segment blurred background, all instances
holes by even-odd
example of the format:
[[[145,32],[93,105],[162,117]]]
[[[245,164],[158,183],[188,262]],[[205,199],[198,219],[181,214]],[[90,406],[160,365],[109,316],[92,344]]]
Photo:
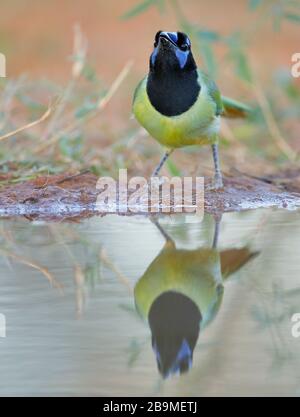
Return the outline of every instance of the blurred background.
[[[130,117],[133,91],[139,80],[146,74],[154,36],[157,30],[183,30],[191,36],[194,51],[198,64],[214,78],[223,94],[251,104],[256,111],[250,121],[224,121],[222,129],[222,157],[225,173],[233,168],[251,173],[265,173],[296,163],[299,151],[300,80],[291,76],[292,54],[299,52],[300,2],[293,0],[213,0],[206,2],[191,0],[110,0],[66,1],[2,0],[1,5],[0,28],[0,50],[7,58],[7,79],[0,79],[0,136],[38,119],[47,109],[50,103],[54,107],[49,118],[36,126],[1,141],[0,152],[2,179],[9,182],[31,178],[43,172],[54,173],[89,168],[98,175],[109,173],[115,176],[119,167],[127,167],[131,173],[149,174],[160,157],[161,149]],[[171,174],[200,174],[212,172],[210,149],[189,148],[175,153],[167,168]]]
[[[265,176],[271,173],[290,172],[299,165],[300,80],[291,76],[292,55],[300,51],[300,0],[63,0],[2,0],[0,19],[0,53],[6,54],[7,78],[0,78],[0,188],[50,174],[66,176],[89,170],[98,175],[118,175],[118,168],[128,168],[130,175],[150,175],[163,150],[131,118],[131,103],[135,86],[146,73],[155,33],[159,30],[184,31],[191,37],[194,55],[200,67],[214,78],[223,94],[245,102],[255,110],[249,120],[223,120],[221,140],[222,167],[225,174]],[[165,244],[153,225],[145,218],[117,216],[96,217],[82,221],[47,223],[42,221],[6,220],[0,223],[0,273],[3,283],[0,298],[1,312],[7,316],[7,340],[1,344],[2,372],[1,395],[71,395],[178,395],[299,395],[299,339],[292,338],[290,318],[299,308],[299,212],[250,210],[242,213],[230,213],[223,216],[220,250],[249,247],[260,254],[227,283],[222,308],[214,323],[200,338],[192,371],[183,379],[173,379],[164,384],[159,377],[151,345],[150,329],[136,317],[132,288]],[[188,218],[167,216],[162,223],[181,248],[200,248],[209,245],[214,224],[212,218],[195,224]],[[211,175],[213,166],[210,147],[191,147],[175,152],[163,171],[172,175]],[[17,188],[8,188],[8,200],[37,205],[34,198],[21,200]],[[42,177],[33,184],[47,194],[48,177]],[[77,195],[78,189],[71,182],[71,190]]]

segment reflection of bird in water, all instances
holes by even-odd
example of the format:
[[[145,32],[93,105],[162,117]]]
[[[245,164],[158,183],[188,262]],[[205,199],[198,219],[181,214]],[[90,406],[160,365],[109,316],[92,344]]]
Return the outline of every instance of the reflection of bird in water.
[[[158,368],[163,377],[167,377],[172,374],[183,373],[189,370],[192,365],[193,352],[198,338],[200,329],[202,330],[213,320],[219,309],[222,301],[224,280],[230,275],[245,265],[257,253],[251,253],[248,248],[232,249],[219,252],[217,246],[220,222],[216,222],[213,244],[211,248],[201,248],[194,250],[177,249],[175,244],[158,222],[154,222],[166,240],[165,246],[151,264],[137,283],[134,290],[136,307],[141,316],[148,320],[152,335],[152,345],[156,356]]]

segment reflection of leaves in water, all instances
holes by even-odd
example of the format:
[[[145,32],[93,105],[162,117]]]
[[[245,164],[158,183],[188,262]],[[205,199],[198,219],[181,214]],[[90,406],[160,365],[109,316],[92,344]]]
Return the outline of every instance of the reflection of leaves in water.
[[[68,225],[62,229],[50,224],[49,227],[55,239],[56,243],[60,243],[69,257],[73,266],[77,269],[81,270],[84,277],[84,284],[88,285],[94,290],[95,285],[101,278],[101,260],[99,254],[101,247],[101,243],[95,243],[88,240],[78,232],[75,232],[73,228]]]
[[[131,368],[135,365],[139,358],[145,345],[149,343],[150,343],[148,339],[148,338],[142,342],[137,340],[138,339],[132,339],[129,346],[128,350],[129,354],[128,363],[128,367]],[[154,384],[151,394],[154,395],[162,395],[164,386],[164,380],[161,378],[159,376],[157,380]]]
[[[53,287],[57,288],[62,291],[63,286],[54,276],[48,268],[42,265],[30,256],[28,257],[25,250],[20,250],[20,246],[19,242],[16,237],[17,235],[14,230],[7,229],[4,222],[3,224],[2,222],[0,232],[0,249],[1,253],[6,260],[9,267],[13,267],[9,260],[12,260],[25,265],[30,268],[37,270],[43,275],[44,275]],[[30,239],[22,241],[22,237],[24,237],[24,230],[27,231],[27,229],[21,228],[19,236],[22,243],[26,243],[25,248],[27,248],[28,240],[32,242],[32,230],[30,227]],[[38,246],[42,246],[40,241]],[[15,230],[19,231],[18,226]]]
[[[93,289],[95,288],[97,282],[101,281],[102,279],[101,262],[99,258],[99,256],[94,256],[92,260],[89,260],[83,271],[85,278],[86,283]]]
[[[284,335],[282,327],[289,324],[292,315],[297,309],[299,298],[299,289],[291,290],[285,290],[280,283],[274,283],[272,286],[272,290],[265,299],[262,299],[262,303],[260,306],[256,305],[251,307],[250,314],[257,325],[257,330],[268,330],[269,332],[271,345],[270,358],[271,362],[270,369],[271,372],[277,372],[281,370],[289,364],[291,367],[291,363],[295,358],[291,350],[289,340]],[[296,296],[295,302],[291,302],[291,296]]]
[[[295,288],[284,291],[284,297],[291,298],[298,297],[298,301],[300,297],[300,287],[296,288]]]
[[[128,348],[129,355],[128,362],[128,367],[131,368],[134,366],[138,359],[140,355],[145,344],[148,343],[148,337],[147,339],[142,341],[138,341],[137,339],[132,339]],[[140,316],[132,305],[128,304],[119,304],[118,307],[122,310],[126,312],[136,319],[140,321],[142,320]]]
[[[262,307],[256,306],[252,306],[250,313],[251,316],[257,324],[257,329],[261,330],[273,324],[282,322],[286,318],[286,314],[282,313],[277,316],[272,316],[261,308]]]
[[[164,381],[163,379],[159,377],[157,381],[154,385],[153,388],[152,395],[157,395],[162,396],[163,392],[164,385]]]
[[[100,252],[100,259],[105,267],[111,270],[115,275],[118,279],[118,281],[124,285],[130,293],[132,293],[132,289],[130,281],[114,263],[108,256],[107,252],[103,247]]]
[[[293,359],[293,356],[291,352],[289,351],[282,350],[278,350],[276,349],[273,354],[273,356],[271,366],[271,371],[276,372],[282,369],[283,365],[284,366]]]
[[[91,264],[86,266],[83,271],[86,278],[86,282],[93,290],[95,287],[96,283],[102,279],[101,273],[101,269],[100,267],[101,263],[99,259],[96,259],[95,263]]]
[[[131,368],[133,367],[139,358],[144,346],[146,342],[146,341],[141,342],[136,339],[132,339],[128,348],[129,357],[128,360],[128,367]]]
[[[27,259],[12,252],[3,250],[0,247],[0,253],[7,257],[8,257],[25,265],[39,271],[46,277],[50,284],[62,291],[63,287],[63,285],[55,279],[48,269],[38,264],[30,259]]]
[[[124,311],[125,311],[135,318],[139,320],[140,321],[142,320],[140,316],[137,312],[135,308],[131,305],[127,304],[119,304],[118,307]]]

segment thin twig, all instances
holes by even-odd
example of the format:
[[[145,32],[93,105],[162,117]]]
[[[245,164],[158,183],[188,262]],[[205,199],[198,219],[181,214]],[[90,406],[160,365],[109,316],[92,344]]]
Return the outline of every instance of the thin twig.
[[[78,119],[69,124],[69,125],[51,137],[47,142],[43,143],[35,149],[34,148],[33,153],[39,153],[43,151],[48,147],[56,143],[60,138],[60,137],[64,136],[80,126],[80,125],[88,120],[90,120],[98,115],[98,112],[101,112],[106,106],[118,89],[129,73],[133,63],[134,62],[130,61],[124,67],[117,77],[104,97],[99,100],[95,110],[89,114],[83,119]]]
[[[0,130],[3,130],[5,126],[9,120],[9,118],[11,111],[13,100],[21,86],[24,80],[24,76],[19,77],[16,81],[8,81],[8,82],[5,87],[5,91],[3,93],[1,97],[1,110],[4,116],[1,121],[0,126]]]
[[[257,176],[253,175],[243,172],[236,168],[233,168],[233,171],[237,172],[238,174],[243,175],[250,178],[260,181],[270,184],[274,184],[273,183],[272,179],[268,178],[269,177]]]
[[[54,106],[50,106],[47,110],[39,119],[25,125],[19,128],[0,137],[0,141],[4,140],[17,134],[23,131],[33,127],[39,124],[47,119],[51,114],[53,110]]]
[[[281,134],[280,130],[273,114],[269,103],[262,89],[257,80],[253,85],[254,92],[262,111],[264,117],[272,137],[279,150],[283,153],[292,161],[296,160],[297,155],[284,138]]]
[[[86,295],[85,294],[85,286],[84,288],[85,281],[85,277],[81,267],[78,263],[75,267],[74,280],[76,288],[76,314],[78,319],[82,317],[85,300]]]
[[[63,285],[58,282],[52,275],[48,270],[47,268],[41,266],[30,260],[24,258],[14,253],[10,252],[6,250],[0,249],[0,253],[1,252],[5,255],[19,262],[39,271],[45,276],[52,286],[59,289],[60,290],[62,290],[63,286]]]
[[[90,169],[86,169],[84,170],[79,173],[72,175],[66,177],[61,179],[61,180],[55,182],[56,185],[59,184],[69,181],[70,181],[78,177],[86,174],[91,172]]]
[[[74,27],[73,61],[74,60],[71,73],[72,77],[67,86],[62,96],[54,114],[51,120],[41,138],[42,142],[46,141],[54,132],[67,104],[76,84],[76,82],[80,76],[84,67],[86,61],[87,47],[87,41],[82,32],[80,27],[77,23]]]
[[[103,262],[103,264],[113,272],[114,272],[117,277],[122,284],[126,286],[130,293],[133,291],[130,283],[126,276],[120,271],[117,267],[109,258],[106,251],[103,249],[102,249],[99,256],[101,261]]]

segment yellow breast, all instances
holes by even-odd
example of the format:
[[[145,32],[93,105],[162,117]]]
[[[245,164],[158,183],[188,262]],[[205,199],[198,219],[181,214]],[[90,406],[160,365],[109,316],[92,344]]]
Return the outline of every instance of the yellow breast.
[[[133,112],[136,118],[143,127],[149,132],[151,136],[164,146],[168,148],[175,148],[198,144],[199,145],[211,144],[216,142],[220,124],[219,117],[215,115],[215,107],[208,97],[205,86],[201,88],[201,91],[197,100],[189,110],[177,116],[168,117],[161,114],[152,106],[148,96],[146,87],[147,81],[147,76],[139,85],[136,90],[133,105]]]

